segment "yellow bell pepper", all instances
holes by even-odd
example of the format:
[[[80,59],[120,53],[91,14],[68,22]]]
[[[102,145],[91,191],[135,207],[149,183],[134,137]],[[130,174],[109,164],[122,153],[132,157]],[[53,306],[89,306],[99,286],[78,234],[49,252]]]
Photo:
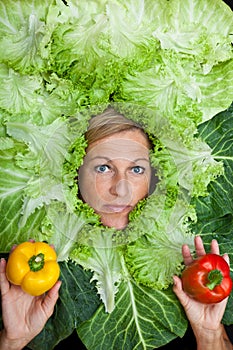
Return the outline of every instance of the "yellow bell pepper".
[[[59,277],[60,273],[60,268],[57,259],[56,251],[48,244],[43,242],[25,242],[18,245],[9,256],[6,269],[6,275],[9,281],[13,284],[21,286],[22,289],[29,294],[35,296],[41,295],[50,289],[55,284]]]

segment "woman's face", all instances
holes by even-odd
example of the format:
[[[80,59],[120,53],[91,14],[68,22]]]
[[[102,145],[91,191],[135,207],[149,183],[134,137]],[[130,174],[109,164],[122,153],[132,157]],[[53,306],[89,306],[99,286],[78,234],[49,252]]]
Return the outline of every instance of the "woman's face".
[[[128,215],[139,201],[148,195],[151,175],[151,170],[149,158],[149,146],[147,138],[140,130],[135,129],[133,130],[125,131],[106,137],[91,144],[87,149],[87,153],[84,159],[83,165],[79,168],[79,185],[80,193],[84,201],[88,204],[100,215],[101,221],[105,226],[114,227],[117,229],[123,229],[128,223]]]

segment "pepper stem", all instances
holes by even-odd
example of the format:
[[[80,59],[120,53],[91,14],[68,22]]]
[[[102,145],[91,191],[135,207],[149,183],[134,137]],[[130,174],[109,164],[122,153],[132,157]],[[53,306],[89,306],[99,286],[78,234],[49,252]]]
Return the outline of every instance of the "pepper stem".
[[[211,290],[213,290],[217,285],[221,284],[223,277],[222,272],[220,270],[216,269],[215,270],[211,270],[208,275],[207,280],[208,278],[208,283],[205,285]]]
[[[31,271],[35,272],[41,270],[43,268],[44,264],[44,254],[42,253],[37,254],[39,255],[34,255],[29,259],[28,263]]]

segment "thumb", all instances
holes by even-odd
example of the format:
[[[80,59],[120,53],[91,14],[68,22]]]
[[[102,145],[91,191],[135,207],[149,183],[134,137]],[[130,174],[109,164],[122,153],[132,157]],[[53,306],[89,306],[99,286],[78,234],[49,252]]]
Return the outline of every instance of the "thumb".
[[[55,285],[50,289],[44,298],[42,306],[47,316],[48,317],[50,317],[52,315],[54,308],[59,296],[59,290],[61,286],[62,281],[57,281]]]
[[[185,292],[183,291],[182,287],[182,283],[181,279],[177,276],[173,276],[173,292],[175,293],[181,304],[184,308],[187,306],[189,299],[189,298]]]
[[[227,253],[225,253],[224,255],[223,253],[223,258],[228,264],[229,265],[230,265],[230,261],[229,257]]]

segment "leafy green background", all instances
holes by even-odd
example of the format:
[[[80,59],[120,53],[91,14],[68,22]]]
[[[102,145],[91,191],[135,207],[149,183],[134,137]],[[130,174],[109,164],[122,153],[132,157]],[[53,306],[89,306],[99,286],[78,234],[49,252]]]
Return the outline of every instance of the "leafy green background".
[[[81,134],[87,128],[80,112],[91,106],[108,104],[109,101],[138,103],[167,118],[175,133],[169,133],[169,139],[178,135],[180,148],[176,154],[181,155],[184,148],[188,151],[187,167],[197,164],[196,174],[205,186],[212,171],[206,172],[203,155],[198,159],[200,149],[199,138],[211,146],[213,159],[224,162],[224,174],[209,184],[206,196],[198,196],[191,201],[197,212],[197,222],[190,224],[194,233],[202,235],[207,251],[212,238],[218,238],[221,253],[228,252],[231,259],[231,272],[233,259],[232,230],[232,190],[233,153],[232,144],[233,114],[232,107],[216,116],[229,106],[233,98],[233,52],[231,42],[233,27],[232,13],[221,0],[155,0],[105,1],[67,0],[68,7],[61,0],[1,0],[0,5],[0,122],[0,208],[0,251],[9,251],[11,245],[32,237],[54,240],[49,235],[51,222],[43,220],[48,213],[47,206],[53,211],[58,210],[53,201],[69,203],[70,213],[75,207],[71,194],[62,190],[70,186],[74,171],[63,179],[62,169],[64,161],[71,161],[65,151]],[[187,326],[187,320],[181,307],[170,287],[161,291],[140,285],[128,274],[121,280],[116,298],[116,306],[112,314],[107,314],[96,291],[96,284],[89,282],[93,274],[67,259],[74,237],[76,226],[69,225],[69,234],[61,236],[61,228],[68,229],[62,221],[57,235],[62,279],[61,294],[54,313],[42,332],[29,345],[34,350],[48,350],[76,329],[80,337],[89,350],[150,349],[160,346],[185,333]],[[231,295],[223,320],[227,324],[233,324],[233,304]],[[75,117],[79,127],[72,132],[66,130],[64,120],[71,116]],[[90,219],[81,215],[77,219],[79,228]],[[83,155],[74,155],[76,169]],[[154,126],[158,119],[151,120],[149,126]],[[74,216],[68,215],[69,224]]]
[[[233,180],[232,182],[233,159],[233,105],[230,108],[216,116],[211,120],[199,126],[199,134],[211,147],[215,158],[224,162],[224,174],[217,181],[210,184],[209,187],[209,195],[203,198],[200,197],[194,201],[197,209],[198,219],[194,228],[197,233],[201,234],[207,243],[210,239],[209,235],[212,231],[212,237],[217,238],[221,237],[220,247],[222,253],[227,251],[231,255],[232,242],[233,218]]]

